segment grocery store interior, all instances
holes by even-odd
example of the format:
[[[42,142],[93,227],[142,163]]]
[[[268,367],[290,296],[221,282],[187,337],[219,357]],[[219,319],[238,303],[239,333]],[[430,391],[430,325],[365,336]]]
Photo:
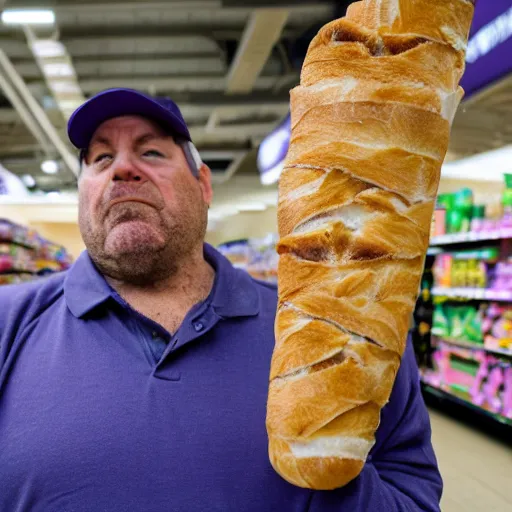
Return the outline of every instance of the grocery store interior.
[[[298,84],[301,66],[311,39],[325,23],[344,15],[348,1],[184,0],[152,1],[110,0],[0,1],[0,285],[25,282],[66,270],[84,249],[77,222],[77,154],[67,139],[66,124],[72,112],[90,96],[110,87],[130,87],[155,95],[171,97],[180,107],[203,161],[212,169],[214,199],[208,217],[207,239],[236,265],[262,280],[277,281],[277,224],[278,182],[290,140],[289,90]],[[431,416],[434,445],[445,484],[442,508],[444,512],[503,511],[512,509],[512,242],[512,0],[478,1],[467,53],[466,71],[462,83],[466,94],[453,123],[450,146],[442,169],[438,200],[432,222],[431,241],[411,329],[425,397]]]

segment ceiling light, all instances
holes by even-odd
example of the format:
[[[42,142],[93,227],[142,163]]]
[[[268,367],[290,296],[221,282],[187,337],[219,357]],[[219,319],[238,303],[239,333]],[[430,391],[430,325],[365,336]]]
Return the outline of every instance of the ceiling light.
[[[58,172],[59,168],[58,164],[56,161],[52,160],[45,160],[47,161],[43,161],[41,165],[41,169],[44,173],[49,174],[55,174]]]
[[[59,41],[47,40],[35,40],[31,46],[33,51],[36,56],[40,58],[52,58],[64,56],[66,52],[64,45]]]
[[[55,199],[60,198],[61,195],[59,191],[51,191],[46,193],[46,197],[49,199]]]
[[[83,102],[83,100],[79,99],[75,100],[62,100],[58,102],[58,105],[61,110],[69,110],[73,111],[80,106]]]
[[[36,182],[32,175],[26,174],[21,177],[21,178],[25,185],[30,188],[34,187],[36,184]]]
[[[66,62],[60,63],[48,63],[43,65],[43,69],[44,73],[47,77],[67,77],[74,76],[74,71],[72,66]]]
[[[54,92],[64,94],[80,94],[81,91],[77,83],[66,81],[50,81],[49,84],[50,87]]]
[[[258,212],[265,211],[267,208],[266,204],[262,202],[245,202],[247,203],[242,203],[236,206],[240,212]]]
[[[55,15],[53,11],[48,9],[41,10],[23,9],[7,9],[2,12],[1,19],[4,24],[13,25],[36,25],[53,24],[55,21]]]

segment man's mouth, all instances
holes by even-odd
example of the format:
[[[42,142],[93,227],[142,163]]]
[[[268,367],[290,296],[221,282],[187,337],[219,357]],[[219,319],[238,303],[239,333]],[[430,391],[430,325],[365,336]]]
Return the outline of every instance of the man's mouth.
[[[109,209],[118,204],[131,202],[132,203],[139,203],[144,204],[148,206],[155,207],[152,203],[142,198],[126,196],[127,197],[122,197],[112,200],[109,205]]]

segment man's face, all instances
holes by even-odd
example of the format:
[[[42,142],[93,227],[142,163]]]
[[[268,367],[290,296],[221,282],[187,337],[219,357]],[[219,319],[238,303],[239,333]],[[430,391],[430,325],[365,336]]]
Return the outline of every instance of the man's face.
[[[136,116],[127,116],[109,120],[99,126],[92,139],[87,152],[79,182],[79,224],[85,244],[92,259],[104,274],[119,280],[141,284],[155,281],[171,275],[179,265],[180,261],[202,245],[206,229],[207,217],[207,208],[212,196],[209,169],[203,165],[198,179],[193,176],[181,148],[152,121]]]

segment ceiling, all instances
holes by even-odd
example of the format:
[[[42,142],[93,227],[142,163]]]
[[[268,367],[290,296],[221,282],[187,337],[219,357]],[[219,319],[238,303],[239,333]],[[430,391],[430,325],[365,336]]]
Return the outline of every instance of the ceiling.
[[[217,183],[226,182],[235,174],[256,174],[256,149],[262,140],[288,113],[289,89],[298,83],[299,71],[296,56],[298,43],[304,35],[339,14],[340,1],[336,12],[333,2],[277,0],[271,1],[200,0],[136,1],[59,0],[49,1],[0,0],[0,7],[19,8],[24,7],[53,8],[57,21],[52,28],[26,29],[0,25],[0,48],[5,54],[0,66],[0,163],[18,175],[31,174],[41,190],[59,190],[73,188],[76,180],[72,171],[75,155],[67,140],[65,130],[66,120],[73,108],[85,98],[106,88],[118,86],[134,87],[155,94],[170,96],[179,104],[203,159],[214,169]],[[448,159],[453,160],[512,143],[512,79],[506,79],[464,103],[455,120]],[[46,65],[58,62],[38,60],[33,50],[33,41],[60,41],[64,50],[63,59],[72,65],[73,75],[49,80]],[[61,162],[61,169],[55,176],[41,173],[40,166],[44,159],[55,159]],[[15,86],[18,90],[19,102],[7,90]],[[1,77],[8,75],[9,83],[1,83]]]

